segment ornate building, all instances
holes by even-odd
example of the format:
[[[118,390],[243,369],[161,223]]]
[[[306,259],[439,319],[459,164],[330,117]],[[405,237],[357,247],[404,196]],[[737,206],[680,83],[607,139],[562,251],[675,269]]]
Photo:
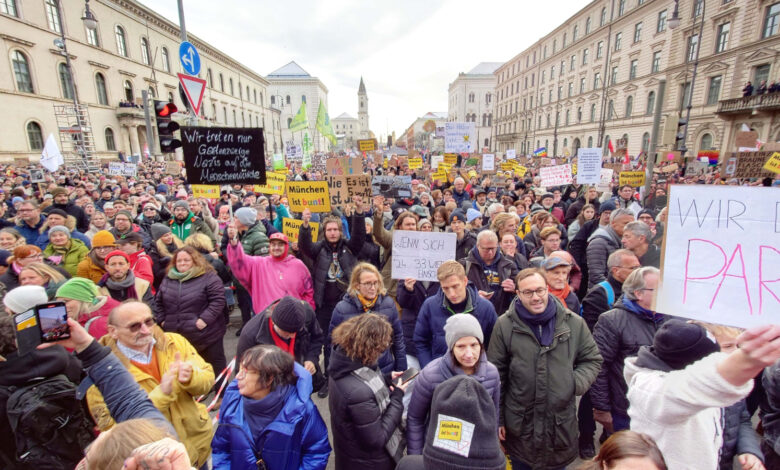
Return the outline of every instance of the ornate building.
[[[449,85],[448,94],[448,122],[476,122],[478,148],[491,148],[492,132],[493,128],[494,94],[496,79],[494,72],[503,64],[496,62],[482,62],[468,72],[459,74],[457,78]]]

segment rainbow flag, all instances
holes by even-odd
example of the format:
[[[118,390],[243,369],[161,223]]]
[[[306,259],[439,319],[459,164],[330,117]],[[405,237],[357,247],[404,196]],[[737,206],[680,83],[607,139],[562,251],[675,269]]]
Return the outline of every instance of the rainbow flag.
[[[533,151],[533,156],[538,157],[547,157],[547,151],[546,147],[541,147]]]

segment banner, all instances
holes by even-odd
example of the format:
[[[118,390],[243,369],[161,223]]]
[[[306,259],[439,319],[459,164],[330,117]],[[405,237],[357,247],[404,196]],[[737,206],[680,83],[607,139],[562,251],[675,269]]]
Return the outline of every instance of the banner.
[[[426,232],[393,230],[392,259],[392,279],[405,279],[410,278],[418,281],[429,281],[438,282],[437,271],[440,265],[445,261],[455,259],[456,239],[456,233]]]
[[[409,158],[408,160],[408,164],[410,170],[419,169],[423,167],[423,159],[419,157],[415,157],[417,158]]]
[[[584,184],[593,185],[599,183],[601,174],[602,152],[602,148],[579,148],[577,154],[577,184]]]
[[[780,225],[780,193],[774,188],[701,185],[674,185],[670,188],[661,277],[654,310],[662,313],[743,328],[780,322],[780,234],[777,229]]]
[[[216,200],[220,198],[220,185],[199,185],[193,184],[191,186],[193,193],[193,198],[202,198]]]
[[[472,122],[445,122],[445,152],[460,153],[470,153],[476,151],[476,123]]]
[[[286,182],[286,189],[289,205],[291,211],[301,213],[306,207],[312,212],[331,212],[331,206],[328,188],[328,183],[325,181],[302,181],[300,182]]]
[[[285,173],[268,172],[266,175],[266,185],[254,185],[253,191],[256,193],[269,194],[274,194],[283,195],[285,191],[285,186],[287,178]]]
[[[291,243],[297,243],[299,240],[299,236],[300,228],[303,224],[302,220],[287,218],[283,218],[282,226],[284,235],[286,235]],[[319,223],[309,221],[309,225],[311,233],[311,238],[312,242],[316,242],[318,238],[319,228]]]
[[[307,112],[306,103],[302,101],[298,112],[293,118],[289,125],[289,130],[292,132],[296,132],[304,130],[309,127],[307,116]]]
[[[54,136],[50,133],[47,139],[42,152],[40,162],[42,166],[51,172],[55,172],[60,166],[64,164],[64,159],[58,147]],[[25,162],[20,166],[25,166],[30,162],[25,158]]]
[[[642,187],[645,183],[645,171],[621,171],[619,174],[619,186],[629,185],[635,188]]]
[[[132,176],[136,176],[137,170],[137,165],[133,163],[109,162],[108,171],[108,175],[119,176],[123,176],[127,177]]]
[[[411,187],[411,176],[374,176],[371,182],[372,190],[372,196],[380,195],[393,198],[411,198],[412,194]]]
[[[285,154],[288,159],[301,159],[303,156],[302,146],[298,145],[293,141],[291,141],[286,143],[285,148]]]
[[[534,149],[533,156],[536,157],[547,157],[547,151],[546,147],[541,147],[535,150]]]
[[[565,164],[563,165],[552,166],[540,168],[539,173],[541,180],[541,185],[545,187],[550,187],[571,184],[573,181],[570,164]]]
[[[482,172],[488,173],[489,172],[495,172],[495,154],[483,154],[482,159]]]
[[[261,128],[181,127],[181,138],[188,183],[193,184],[265,184],[266,177],[264,140]]]

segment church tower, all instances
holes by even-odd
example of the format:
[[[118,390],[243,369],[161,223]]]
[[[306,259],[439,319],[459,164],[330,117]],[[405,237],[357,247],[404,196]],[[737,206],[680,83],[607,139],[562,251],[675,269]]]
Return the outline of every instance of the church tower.
[[[358,94],[359,107],[358,110],[358,115],[360,131],[360,138],[365,139],[369,138],[369,127],[368,104],[368,99],[366,89],[362,78],[361,76]]]

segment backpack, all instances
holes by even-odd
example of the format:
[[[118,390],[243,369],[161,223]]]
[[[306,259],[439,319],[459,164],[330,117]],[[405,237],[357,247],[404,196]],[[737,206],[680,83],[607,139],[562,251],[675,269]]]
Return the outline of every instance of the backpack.
[[[0,393],[7,397],[6,410],[16,447],[16,459],[20,468],[28,468],[38,470],[56,470],[74,468],[83,457],[86,446],[94,440],[93,425],[86,415],[77,396],[77,388],[65,375],[58,375],[19,387],[12,386],[0,387]]]

